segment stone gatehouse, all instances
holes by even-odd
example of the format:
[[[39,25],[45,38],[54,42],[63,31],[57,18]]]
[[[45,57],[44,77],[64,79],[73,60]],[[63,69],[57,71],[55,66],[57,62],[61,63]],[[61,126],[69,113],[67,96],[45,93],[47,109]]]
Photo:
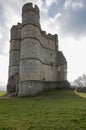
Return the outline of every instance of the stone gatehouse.
[[[7,92],[10,93],[16,93],[16,95],[21,96],[29,96],[34,95],[43,90],[50,89],[52,89],[60,87],[65,87],[66,84],[67,86],[67,62],[62,52],[60,50],[59,52],[58,43],[58,36],[57,34],[53,35],[49,33],[50,34],[46,34],[46,31],[42,31],[41,27],[40,22],[39,8],[35,5],[35,7],[33,7],[32,3],[28,3],[24,5],[22,9],[22,23],[18,23],[18,25],[13,25],[11,29],[10,49],[9,71],[9,76],[7,88]]]

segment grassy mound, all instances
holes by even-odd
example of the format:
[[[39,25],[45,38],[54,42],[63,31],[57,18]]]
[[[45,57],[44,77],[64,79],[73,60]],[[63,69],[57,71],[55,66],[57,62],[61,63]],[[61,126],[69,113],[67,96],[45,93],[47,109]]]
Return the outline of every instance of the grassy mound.
[[[40,93],[40,94],[35,97],[23,98],[16,98],[4,99],[0,99],[0,130],[86,130],[86,99],[82,98],[74,93],[74,91],[70,90],[56,90],[52,91],[49,91]]]

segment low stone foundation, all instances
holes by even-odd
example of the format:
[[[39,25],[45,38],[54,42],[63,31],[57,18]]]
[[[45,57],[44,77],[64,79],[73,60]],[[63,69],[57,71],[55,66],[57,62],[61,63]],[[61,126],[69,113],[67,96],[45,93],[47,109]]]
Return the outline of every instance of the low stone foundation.
[[[19,87],[19,91],[18,96],[34,96],[38,93],[45,90],[52,90],[58,88],[68,88],[69,84],[68,81],[58,82],[52,82],[38,81],[22,81],[24,82],[20,82]]]

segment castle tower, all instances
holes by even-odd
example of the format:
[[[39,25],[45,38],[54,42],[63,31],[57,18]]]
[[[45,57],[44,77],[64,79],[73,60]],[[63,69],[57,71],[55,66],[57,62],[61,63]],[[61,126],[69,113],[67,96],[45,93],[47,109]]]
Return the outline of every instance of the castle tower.
[[[49,89],[53,89],[59,87],[63,87],[67,85],[69,85],[67,81],[67,62],[63,54],[58,48],[58,35],[46,34],[46,31],[42,31],[39,20],[40,20],[39,12],[39,8],[35,5],[35,7],[33,7],[32,3],[28,3],[24,5],[22,9],[22,23],[17,25],[13,26],[11,30],[11,36],[10,53],[9,72],[9,78],[7,88],[7,90],[9,93],[14,92],[19,96],[30,96],[34,95],[43,90]]]
[[[47,84],[51,85],[53,81],[54,82],[56,87],[57,76],[56,71],[57,71],[56,62],[56,57],[58,49],[58,39],[57,35],[46,34],[46,32],[41,30],[39,22],[39,10],[37,6],[35,4],[35,7],[32,6],[32,3],[27,3],[29,4],[25,4],[22,9],[22,24],[21,41],[21,48],[20,65],[20,76],[19,91],[19,95],[22,96],[26,95],[27,96],[33,95],[44,89],[45,85],[47,89],[46,83]],[[54,83],[53,86],[54,88]],[[50,80],[50,84],[49,83]]]
[[[21,24],[20,24],[13,26],[11,29],[11,33],[10,48],[10,53],[9,68],[9,76],[8,83],[7,87],[8,85],[7,90],[8,92],[12,92],[16,91],[15,79],[16,75],[19,75],[19,71],[20,59],[20,53],[21,39]]]
[[[30,94],[32,95],[37,91],[33,89],[36,88],[37,90],[37,86],[36,87],[35,84],[35,82],[40,79],[40,74],[38,74],[42,72],[40,72],[40,68],[38,60],[37,60],[40,51],[38,47],[39,41],[37,38],[39,37],[39,30],[40,26],[39,21],[39,10],[37,6],[35,4],[35,7],[32,6],[32,3],[28,3],[30,4],[25,4],[22,9],[22,24],[21,41],[21,48],[20,65],[20,78],[19,91],[19,95],[30,95]],[[37,83],[36,84],[37,85]]]

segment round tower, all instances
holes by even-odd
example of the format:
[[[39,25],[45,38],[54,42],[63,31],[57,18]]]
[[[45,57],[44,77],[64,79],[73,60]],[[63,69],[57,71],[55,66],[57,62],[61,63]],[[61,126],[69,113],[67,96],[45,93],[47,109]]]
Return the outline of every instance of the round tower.
[[[9,75],[7,89],[8,92],[12,92],[16,91],[15,84],[14,86],[15,82],[15,76],[19,74],[19,70],[20,60],[20,46],[21,42],[20,44],[21,40],[20,41],[21,37],[21,25],[19,24],[14,26],[11,28],[11,33],[10,48],[10,52],[9,67]]]
[[[21,48],[20,65],[20,75],[19,96],[26,96],[33,95],[39,91],[39,89],[40,89],[38,84],[37,83],[39,80],[40,82],[40,74],[41,72],[39,71],[41,66],[40,67],[40,62],[38,60],[38,55],[40,55],[40,49],[38,45],[39,45],[39,41],[37,40],[37,36],[38,38],[40,31],[39,33],[40,28],[39,17],[40,19],[39,14],[39,9],[35,4],[35,7],[33,7],[32,3],[27,3],[29,4],[25,4],[22,9],[22,26],[21,43]]]
[[[27,24],[32,24],[39,27],[39,17],[40,19],[39,13],[39,9],[35,4],[35,7],[33,7],[32,3],[28,3],[24,5],[22,9],[22,22],[24,26]]]

